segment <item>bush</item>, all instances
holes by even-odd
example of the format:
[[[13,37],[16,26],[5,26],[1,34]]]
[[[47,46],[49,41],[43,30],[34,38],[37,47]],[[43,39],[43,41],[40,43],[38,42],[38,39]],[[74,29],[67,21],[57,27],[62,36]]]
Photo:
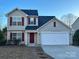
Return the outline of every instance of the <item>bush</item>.
[[[79,46],[79,30],[78,30],[74,33],[73,40],[73,45]]]
[[[0,29],[0,40],[1,42],[4,38],[4,36],[2,32],[1,31]]]
[[[6,45],[6,40],[4,40],[4,36],[2,31],[0,29],[0,46],[5,45]]]
[[[7,40],[7,45],[13,45],[13,40],[9,40],[11,39]]]
[[[21,41],[22,40],[13,39],[15,40],[9,40],[7,41],[7,45],[19,45]]]
[[[19,45],[21,41],[20,39],[17,39],[13,40],[13,41],[15,45]]]
[[[0,41],[0,46],[2,46],[6,45],[7,40],[4,40]]]

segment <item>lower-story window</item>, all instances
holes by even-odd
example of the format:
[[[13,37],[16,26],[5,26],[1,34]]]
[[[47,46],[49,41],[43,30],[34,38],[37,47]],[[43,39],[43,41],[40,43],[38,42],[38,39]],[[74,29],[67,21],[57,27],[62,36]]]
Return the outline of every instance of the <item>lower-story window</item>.
[[[17,39],[22,40],[22,33],[17,33]]]
[[[12,33],[12,40],[22,40],[22,33]]]
[[[12,33],[12,40],[16,39],[16,33]]]

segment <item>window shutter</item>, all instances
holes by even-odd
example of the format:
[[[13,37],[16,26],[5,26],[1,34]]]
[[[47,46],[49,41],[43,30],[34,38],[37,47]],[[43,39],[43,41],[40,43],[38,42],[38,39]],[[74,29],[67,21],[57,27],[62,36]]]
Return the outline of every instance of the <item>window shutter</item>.
[[[30,24],[30,16],[28,19],[28,24]]]
[[[24,41],[24,33],[22,33],[22,41]]]
[[[30,17],[28,17],[28,24],[30,24]]]
[[[34,18],[34,24],[36,24],[36,18]]]
[[[12,17],[10,17],[10,27],[12,24]]]
[[[24,17],[22,17],[22,26],[24,26]]]
[[[36,18],[36,25],[38,25],[38,18]]]
[[[10,40],[12,40],[12,33],[10,33]]]

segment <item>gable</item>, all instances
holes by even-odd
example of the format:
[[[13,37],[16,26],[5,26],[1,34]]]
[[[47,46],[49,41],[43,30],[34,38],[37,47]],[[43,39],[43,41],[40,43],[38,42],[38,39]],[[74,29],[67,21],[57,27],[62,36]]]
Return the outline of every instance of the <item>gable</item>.
[[[24,16],[28,15],[19,10],[16,10],[12,12],[9,14],[9,18],[11,16]]]
[[[36,10],[24,9],[20,9],[16,8],[10,12],[5,15],[10,16],[8,15],[12,16],[16,15],[14,16],[18,15],[21,16],[21,14],[27,16],[25,15],[34,16],[38,16],[38,11]]]
[[[42,31],[69,31],[71,29],[69,28],[64,24],[60,21],[55,19],[53,19],[51,20],[44,25],[37,30]],[[56,22],[56,27],[54,27],[54,22]]]

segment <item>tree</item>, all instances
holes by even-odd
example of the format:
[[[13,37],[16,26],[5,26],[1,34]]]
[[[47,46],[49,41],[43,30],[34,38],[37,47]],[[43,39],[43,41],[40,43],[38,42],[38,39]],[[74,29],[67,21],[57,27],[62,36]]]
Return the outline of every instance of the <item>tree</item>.
[[[64,15],[61,17],[62,21],[68,25],[70,28],[72,24],[78,17],[78,16],[73,15],[75,14],[70,13],[65,15]]]
[[[73,40],[73,45],[79,45],[79,30],[78,30],[74,33]]]
[[[0,40],[1,42],[4,38],[3,32],[0,30]]]
[[[2,30],[0,30],[0,46],[5,45],[6,45],[7,40],[5,40],[4,32],[5,33],[6,32],[6,28],[4,28],[2,32]]]
[[[0,15],[0,30],[2,26],[2,17]]]
[[[2,29],[3,33],[6,33],[7,31],[7,27],[5,27]]]

